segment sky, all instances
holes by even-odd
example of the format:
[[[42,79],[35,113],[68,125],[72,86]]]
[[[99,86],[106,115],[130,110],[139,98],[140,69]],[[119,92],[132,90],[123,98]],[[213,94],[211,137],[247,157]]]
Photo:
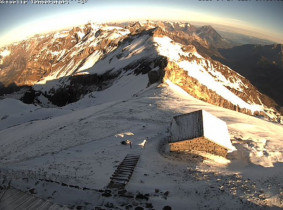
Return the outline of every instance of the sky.
[[[200,22],[211,25],[216,24],[234,28],[239,33],[248,33],[254,36],[274,41],[278,43],[283,43],[283,0],[9,0],[0,0],[0,47],[12,42],[21,40],[32,35],[74,26],[87,23],[88,21],[99,22],[117,22],[131,20],[168,20],[192,22]],[[24,1],[28,4],[20,4]],[[56,1],[62,3],[55,4]]]

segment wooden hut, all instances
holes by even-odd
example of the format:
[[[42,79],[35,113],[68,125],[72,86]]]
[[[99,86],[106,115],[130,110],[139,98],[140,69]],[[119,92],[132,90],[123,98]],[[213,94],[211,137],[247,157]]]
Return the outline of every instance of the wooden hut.
[[[234,149],[231,143],[228,130],[226,123],[218,118],[207,112],[203,110],[199,110],[191,113],[175,116],[171,123],[171,138],[169,143],[171,152],[189,151],[190,152],[198,151],[202,151],[217,155],[226,157],[228,151]]]

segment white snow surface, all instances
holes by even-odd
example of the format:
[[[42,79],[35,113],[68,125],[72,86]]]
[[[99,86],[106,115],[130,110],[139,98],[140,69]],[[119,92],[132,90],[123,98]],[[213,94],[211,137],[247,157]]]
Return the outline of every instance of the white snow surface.
[[[0,184],[4,176],[11,181],[11,185],[24,191],[34,188],[37,196],[50,200],[56,203],[72,206],[86,206],[86,209],[93,209],[99,205],[105,205],[110,202],[118,206],[123,202],[132,205],[150,203],[158,210],[168,205],[175,209],[204,209],[208,207],[214,209],[255,209],[269,207],[283,208],[282,201],[283,126],[199,101],[168,80],[167,85],[147,87],[148,81],[147,75],[126,75],[125,71],[111,86],[99,92],[90,93],[76,103],[70,104],[60,109],[47,109],[32,105],[26,105],[16,100],[7,99],[0,101]],[[198,79],[205,85],[240,105],[255,109],[243,103],[236,97],[232,96],[224,86],[217,85],[213,76],[227,86],[229,82],[213,71],[212,67],[206,72],[200,55],[194,54],[201,61],[197,63],[181,60],[180,55],[191,56],[182,50],[182,46],[167,38],[159,39],[144,35],[117,49],[109,49],[110,54],[104,59],[97,62],[94,54],[81,69],[79,73],[95,73],[102,74],[108,71],[114,72],[142,58],[156,55],[152,47],[155,41],[158,50],[187,71],[189,75]],[[168,153],[169,126],[173,116],[203,109],[224,121],[227,125],[233,145],[237,150],[230,153],[226,159],[208,154],[202,154],[205,158],[193,157],[188,154]],[[108,184],[111,176],[119,164],[127,154],[140,154],[140,159],[130,181],[126,186],[126,190],[134,194],[147,192],[150,196],[148,201],[139,201],[135,199],[109,198],[102,197],[97,190],[105,188]],[[70,75],[76,67],[72,59],[66,69],[51,75],[49,79],[56,79],[64,75]],[[57,80],[53,80],[44,86],[39,85],[35,88],[47,90],[59,84]],[[121,140],[131,140],[132,148],[121,144]],[[229,84],[240,91],[241,81]],[[77,43],[76,52],[80,51],[85,43]],[[147,143],[143,149],[138,145],[146,139]],[[95,190],[91,191],[81,190],[85,187]],[[212,83],[211,87],[202,78],[206,79]],[[75,189],[69,185],[77,186],[81,189]],[[96,41],[89,41],[96,46]],[[43,180],[57,181],[51,183]],[[64,188],[63,183],[69,186]]]
[[[92,73],[96,73],[100,75],[105,73],[109,71],[114,72],[122,69],[128,65],[140,59],[145,58],[151,57],[151,55],[155,55],[155,51],[152,47],[153,42],[151,36],[147,35],[141,35],[129,43],[127,43],[122,46],[121,46],[111,53],[105,58],[103,60],[99,60],[96,64],[96,65],[89,69],[87,71],[92,74]]]
[[[154,37],[154,41],[158,44],[157,48],[160,54],[167,57],[172,61],[178,62],[180,60],[180,56],[190,57],[190,52],[184,52],[182,49],[183,45],[176,43],[171,39],[169,37],[165,36],[166,37]],[[196,52],[195,52],[192,54],[198,58],[204,58]]]
[[[9,56],[11,52],[10,51],[5,49],[5,50],[0,53],[1,56],[4,57]]]
[[[57,116],[63,115],[70,112],[69,110],[64,110],[57,108],[42,108],[39,106],[25,104],[18,100],[10,98],[5,98],[7,99],[0,100],[0,131],[8,128],[11,127],[27,123],[27,124],[31,124],[38,120],[42,120],[50,118]]]
[[[147,74],[143,75],[137,75],[139,76],[131,75],[125,75],[120,78],[117,79],[110,87],[105,89],[105,90],[100,91],[96,91],[86,95],[82,99],[77,102],[69,104],[64,107],[66,109],[78,109],[101,104],[106,103],[117,101],[123,101],[132,97],[138,94],[144,90],[147,86],[149,81],[148,82],[148,78]]]
[[[169,87],[163,85],[159,87],[155,86],[141,90],[135,96],[103,103],[104,98],[97,97],[96,105],[91,105],[92,99],[85,98],[84,104],[91,100],[87,108],[78,100],[76,110],[70,111],[71,107],[65,107],[66,113],[62,110],[50,118],[38,120],[32,123],[22,123],[0,130],[0,179],[5,175],[11,182],[12,186],[24,190],[34,188],[38,196],[48,199],[56,203],[87,206],[87,209],[92,209],[96,206],[110,202],[118,206],[123,202],[133,204],[134,200],[141,206],[150,201],[156,210],[168,205],[175,209],[204,209],[208,206],[213,209],[256,209],[270,206],[282,208],[282,182],[283,156],[282,152],[283,126],[240,113],[205,103],[190,96],[177,86],[169,83]],[[238,149],[229,155],[227,160],[216,156],[206,155],[207,159],[203,160],[184,154],[167,153],[168,129],[173,116],[203,109],[223,120],[227,123],[232,143]],[[110,177],[126,154],[141,154],[140,159],[130,181],[126,186],[127,192],[138,193],[149,193],[149,200],[144,202],[138,200],[112,197],[108,198],[103,197],[96,191],[85,191],[81,188],[99,189],[104,188],[110,182]],[[25,111],[36,108],[20,104],[24,107],[18,114],[19,118],[28,116]],[[59,184],[44,181],[44,179],[81,187],[77,189]],[[127,145],[121,145],[120,140],[130,140],[132,144],[132,149]],[[137,145],[147,138],[147,143],[143,149]],[[18,106],[17,101],[9,102]],[[135,135],[121,135],[126,133]],[[123,87],[117,85],[116,89]],[[39,113],[45,110],[39,109]]]
[[[84,64],[76,71],[79,72],[80,72],[90,68],[94,66],[97,61],[99,60],[102,55],[103,55],[101,51],[94,51],[86,60]]]
[[[222,120],[217,118],[208,112],[204,111],[202,111],[203,115],[203,122],[204,136],[215,143],[226,148],[227,149],[231,152],[231,151],[235,150],[231,142],[228,130],[226,123]]]
[[[55,38],[53,39],[63,38],[69,35],[68,34],[69,31],[61,31],[63,32],[59,32],[55,33],[53,37]],[[42,36],[41,38],[43,38]]]

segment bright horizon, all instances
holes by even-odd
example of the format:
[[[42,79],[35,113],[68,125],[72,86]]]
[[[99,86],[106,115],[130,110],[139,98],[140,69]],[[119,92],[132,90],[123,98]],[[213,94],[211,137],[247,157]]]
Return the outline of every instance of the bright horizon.
[[[234,27],[234,32],[272,41],[279,43],[283,43],[283,26],[281,22],[283,15],[276,10],[282,11],[283,2],[253,2],[231,2],[225,1],[219,2],[215,1],[203,2],[197,0],[188,2],[181,0],[176,0],[175,2],[154,0],[150,1],[130,1],[126,0],[120,2],[110,0],[106,1],[89,1],[84,4],[74,2],[64,5],[35,5],[30,2],[26,5],[0,5],[0,18],[1,16],[0,27],[2,29],[0,33],[0,47],[15,42],[25,39],[34,35],[85,24],[90,21],[99,23],[147,20],[179,21],[192,23],[197,22],[214,25],[222,25],[228,27],[231,31]],[[270,10],[262,7],[270,4]],[[262,10],[269,14],[268,16],[261,14]]]

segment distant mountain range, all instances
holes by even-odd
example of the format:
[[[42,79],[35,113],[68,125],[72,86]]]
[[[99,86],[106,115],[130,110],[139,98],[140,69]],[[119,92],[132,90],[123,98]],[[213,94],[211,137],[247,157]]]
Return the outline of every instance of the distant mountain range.
[[[238,72],[244,66],[248,68],[254,65],[264,68],[282,65],[282,57],[277,59],[278,46],[262,47],[257,50],[263,55],[258,58],[245,60],[253,51],[250,46],[242,46],[238,48],[233,48],[233,43],[227,39],[223,38],[219,33],[210,26],[196,27],[188,23],[174,22],[158,22],[147,21],[143,22],[135,22],[104,24],[89,23],[83,26],[44,35],[38,35],[13,45],[0,49],[0,72],[1,92],[4,94],[16,92],[21,95],[21,100],[27,103],[35,103],[44,106],[56,105],[61,106],[77,101],[89,94],[97,93],[123,81],[130,83],[132,77],[139,81],[137,92],[154,84],[169,81],[179,86],[188,93],[197,98],[216,105],[252,115],[258,115],[276,121],[281,121],[280,106],[280,100],[268,97],[276,97],[276,90],[264,91],[268,96],[263,94],[247,80],[252,73],[246,75],[247,79],[234,71],[233,65]],[[250,79],[256,86],[260,85]],[[243,70],[242,75],[249,70]],[[245,65],[248,61],[251,65]]]
[[[247,44],[264,45],[268,45],[277,44],[274,42],[266,39],[262,39],[251,36],[246,35],[233,32],[229,32],[221,30],[218,30],[218,33],[223,37],[231,42],[233,46],[238,46]]]

